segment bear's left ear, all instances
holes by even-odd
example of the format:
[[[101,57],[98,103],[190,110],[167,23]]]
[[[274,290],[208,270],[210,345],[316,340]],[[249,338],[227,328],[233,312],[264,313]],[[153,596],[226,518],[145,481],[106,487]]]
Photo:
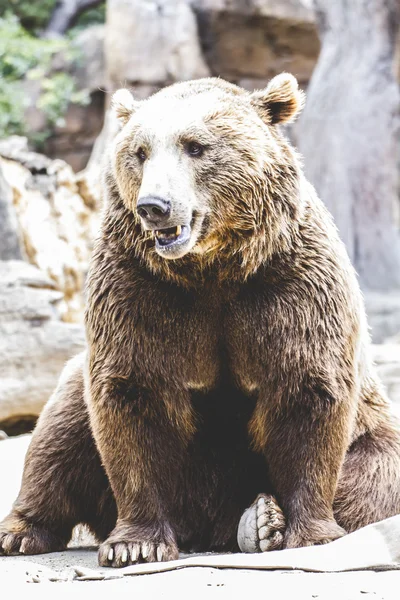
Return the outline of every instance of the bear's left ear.
[[[126,89],[118,89],[113,95],[111,103],[111,107],[118,120],[124,125],[128,122],[130,118],[139,107],[140,105],[140,101],[135,101],[130,91]]]
[[[254,91],[250,96],[252,105],[266,124],[272,124],[272,125],[290,122],[296,117],[304,105],[305,95],[303,91],[298,88],[298,83],[295,77],[287,73],[283,73],[273,78],[265,89]]]

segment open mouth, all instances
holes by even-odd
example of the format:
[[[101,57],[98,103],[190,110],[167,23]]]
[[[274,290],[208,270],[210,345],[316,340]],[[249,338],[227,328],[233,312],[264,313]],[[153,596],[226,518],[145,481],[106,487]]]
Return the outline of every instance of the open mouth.
[[[157,250],[165,251],[166,250],[171,249],[184,244],[190,240],[191,229],[190,225],[179,225],[177,226],[164,229],[155,230],[154,234],[156,245]]]

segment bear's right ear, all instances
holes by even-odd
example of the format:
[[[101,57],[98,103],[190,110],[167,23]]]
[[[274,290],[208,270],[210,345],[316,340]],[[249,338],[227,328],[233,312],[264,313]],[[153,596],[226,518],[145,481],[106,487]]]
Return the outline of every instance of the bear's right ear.
[[[290,122],[295,118],[303,107],[305,99],[305,95],[303,91],[298,88],[298,83],[295,77],[288,73],[283,73],[273,78],[265,89],[255,91],[250,95],[251,103],[261,118],[266,124],[273,125]]]
[[[111,108],[119,121],[124,125],[128,122],[130,118],[138,108],[141,102],[135,101],[130,91],[126,89],[118,89],[113,95],[111,103]]]

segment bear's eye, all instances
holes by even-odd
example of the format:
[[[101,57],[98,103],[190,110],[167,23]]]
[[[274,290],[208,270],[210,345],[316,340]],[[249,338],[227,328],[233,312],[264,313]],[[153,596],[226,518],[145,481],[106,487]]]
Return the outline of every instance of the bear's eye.
[[[186,150],[189,155],[194,157],[198,157],[202,155],[204,151],[204,148],[200,143],[192,141],[193,142],[188,142],[186,145]]]
[[[140,147],[137,151],[136,153],[140,161],[143,162],[145,161],[147,157],[146,153],[142,147]]]

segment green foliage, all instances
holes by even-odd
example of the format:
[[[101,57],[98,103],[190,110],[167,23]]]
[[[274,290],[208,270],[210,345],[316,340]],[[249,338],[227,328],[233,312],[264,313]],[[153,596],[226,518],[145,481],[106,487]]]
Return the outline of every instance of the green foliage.
[[[44,78],[42,85],[42,92],[38,104],[38,108],[42,109],[46,115],[50,124],[62,126],[64,123],[63,115],[66,113],[69,103],[80,104],[87,104],[89,100],[87,92],[84,90],[77,91],[75,87],[75,82],[71,76],[64,72],[60,72],[55,74],[50,78]]]
[[[45,28],[50,18],[53,9],[56,3],[56,0],[0,0],[0,17],[4,17],[8,12],[12,12],[18,19],[24,28],[30,31],[37,31]]]
[[[65,49],[66,43],[63,39],[52,40],[35,38],[24,29],[19,22],[17,17],[8,13],[5,17],[0,19],[0,75],[6,79],[15,81],[23,77],[32,69],[39,65],[43,68],[48,68],[55,53]]]
[[[21,86],[14,82],[6,81],[0,76],[0,138],[12,135],[21,135],[25,134],[23,124],[24,108],[25,104]]]
[[[7,13],[11,13],[15,15],[25,29],[31,32],[37,32],[45,29],[49,21],[57,0],[0,0],[0,17],[4,17]],[[86,27],[95,24],[105,23],[106,1],[100,3],[97,7],[90,8],[81,14],[71,31],[72,35],[76,35],[80,31]]]
[[[33,37],[20,24],[17,17],[8,13],[5,17],[0,19],[0,138],[13,134],[21,134],[26,135],[35,141],[41,141],[51,133],[52,126],[60,124],[70,102],[84,104],[90,99],[85,91],[77,91],[73,77],[65,72],[56,72],[49,75],[51,63],[55,55],[61,52],[71,61],[75,58],[70,50],[68,39],[41,39]],[[43,110],[47,118],[48,126],[47,130],[34,138],[26,129],[23,118],[25,109],[30,99],[24,96],[23,79],[35,79],[40,81],[40,96],[37,104],[39,108]]]

